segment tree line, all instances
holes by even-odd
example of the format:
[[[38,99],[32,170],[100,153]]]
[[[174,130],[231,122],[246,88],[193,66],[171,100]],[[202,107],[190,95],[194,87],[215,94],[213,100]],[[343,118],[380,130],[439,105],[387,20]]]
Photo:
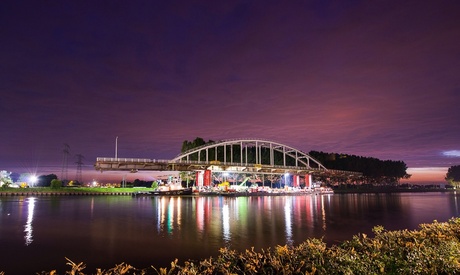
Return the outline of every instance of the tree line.
[[[325,167],[329,169],[351,171],[363,173],[363,182],[371,184],[388,184],[393,185],[399,183],[399,179],[408,179],[411,175],[407,174],[407,166],[403,161],[383,160],[371,157],[367,157],[336,153],[329,153],[314,151],[310,151],[309,155],[322,163]]]
[[[449,184],[453,186],[460,187],[460,165],[454,165],[449,168],[446,174],[445,180],[448,181]]]

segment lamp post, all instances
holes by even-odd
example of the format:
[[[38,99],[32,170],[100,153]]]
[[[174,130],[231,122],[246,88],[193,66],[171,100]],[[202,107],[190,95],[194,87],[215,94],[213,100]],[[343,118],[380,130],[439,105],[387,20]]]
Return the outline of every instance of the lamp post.
[[[117,148],[118,140],[118,136],[116,136],[115,149],[115,159],[117,160],[118,159],[117,154]]]

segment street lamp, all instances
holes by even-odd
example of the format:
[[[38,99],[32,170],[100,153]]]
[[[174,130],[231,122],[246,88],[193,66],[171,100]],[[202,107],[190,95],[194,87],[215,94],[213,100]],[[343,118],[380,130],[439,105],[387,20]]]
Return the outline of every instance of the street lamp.
[[[115,149],[115,159],[117,160],[118,159],[117,154],[117,150],[118,140],[118,136],[116,136]]]

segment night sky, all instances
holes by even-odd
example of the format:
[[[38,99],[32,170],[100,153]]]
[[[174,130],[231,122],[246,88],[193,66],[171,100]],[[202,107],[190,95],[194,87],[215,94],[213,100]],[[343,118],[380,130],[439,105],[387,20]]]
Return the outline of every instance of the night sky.
[[[0,123],[0,169],[18,173],[61,174],[64,144],[70,145],[69,174],[74,177],[78,153],[84,156],[83,178],[101,180],[115,174],[94,172],[95,157],[115,157],[115,140],[118,135],[118,157],[171,159],[180,153],[182,142],[200,137],[207,141],[234,138],[260,138],[282,143],[306,152],[313,150],[405,161],[413,181],[443,182],[448,167],[460,163],[460,0],[436,1],[115,1],[27,1],[7,0],[0,3]],[[131,177],[140,178],[150,175],[139,173]]]

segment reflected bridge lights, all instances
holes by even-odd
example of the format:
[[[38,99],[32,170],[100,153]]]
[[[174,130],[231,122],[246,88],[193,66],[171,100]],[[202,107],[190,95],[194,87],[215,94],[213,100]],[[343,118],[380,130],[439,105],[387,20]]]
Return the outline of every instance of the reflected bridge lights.
[[[285,202],[284,210],[285,218],[285,227],[286,239],[286,243],[293,246],[292,224],[292,217],[291,219],[292,213],[291,205],[292,203],[292,198],[290,197],[288,197]]]

